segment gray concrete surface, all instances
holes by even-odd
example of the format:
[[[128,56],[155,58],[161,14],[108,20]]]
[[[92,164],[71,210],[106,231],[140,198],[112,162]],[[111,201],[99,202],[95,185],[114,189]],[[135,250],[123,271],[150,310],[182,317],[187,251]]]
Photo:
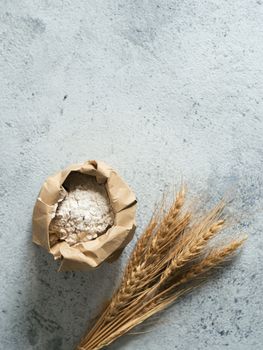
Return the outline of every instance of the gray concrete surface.
[[[262,160],[263,66],[263,4],[261,0],[137,1],[66,1],[0,0],[1,94],[0,98],[1,128],[0,189],[1,197],[0,262],[1,270],[0,309],[1,315],[0,350],[71,350],[104,300],[110,296],[132,244],[127,248],[120,261],[90,273],[56,273],[57,266],[46,253],[31,243],[31,213],[38,190],[47,176],[73,162],[89,159],[102,159],[116,168],[136,192],[139,201],[137,236],[150,216],[153,204],[167,186],[177,184],[184,178],[192,194],[200,193],[209,194],[212,203],[225,194],[235,197],[230,209],[240,223],[236,229],[249,233],[250,238],[242,253],[225,272],[163,314],[152,331],[138,336],[129,335],[116,343],[109,349],[194,350],[202,349],[261,350],[263,341],[262,212]]]

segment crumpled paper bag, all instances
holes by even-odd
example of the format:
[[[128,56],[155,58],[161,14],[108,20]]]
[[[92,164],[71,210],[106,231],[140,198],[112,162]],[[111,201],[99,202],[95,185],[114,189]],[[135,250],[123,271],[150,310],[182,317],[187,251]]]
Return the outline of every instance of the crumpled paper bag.
[[[60,271],[87,270],[98,266],[105,261],[111,262],[117,259],[126,245],[130,242],[133,237],[136,226],[135,220],[136,204],[136,197],[130,188],[112,168],[101,161],[90,160],[81,164],[74,164],[61,171],[54,175],[47,178],[42,187],[34,207],[33,216],[33,242],[41,246],[54,256],[54,259],[61,259]],[[71,247],[66,241],[60,241],[51,247],[49,237],[49,226],[51,221],[55,215],[58,203],[64,198],[67,192],[63,186],[63,184],[71,172],[79,172],[83,174],[94,176],[99,184],[104,184],[107,191],[114,214],[114,225],[107,230],[107,232],[93,240],[86,242],[80,242]]]

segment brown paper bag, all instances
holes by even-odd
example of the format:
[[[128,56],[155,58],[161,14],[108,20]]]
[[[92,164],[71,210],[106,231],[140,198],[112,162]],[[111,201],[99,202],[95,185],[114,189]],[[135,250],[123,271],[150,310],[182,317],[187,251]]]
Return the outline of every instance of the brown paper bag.
[[[48,250],[54,257],[54,259],[61,259],[61,263],[59,271],[86,270],[99,266],[102,262],[106,261],[110,262],[116,260],[120,255],[125,246],[129,243],[134,234],[136,226],[135,222],[136,198],[133,192],[128,186],[111,167],[100,161],[91,160],[81,164],[75,164],[48,178],[44,183],[41,189],[34,208],[33,215],[33,242]],[[83,174],[94,176],[99,184],[104,184],[107,191],[114,214],[114,225],[105,233],[94,240],[86,242],[81,242],[71,246],[65,241],[58,242],[54,246],[50,247],[49,232],[49,226],[51,221],[55,215],[57,207],[59,201],[63,200],[67,192],[64,188],[63,184],[71,172],[79,172]]]

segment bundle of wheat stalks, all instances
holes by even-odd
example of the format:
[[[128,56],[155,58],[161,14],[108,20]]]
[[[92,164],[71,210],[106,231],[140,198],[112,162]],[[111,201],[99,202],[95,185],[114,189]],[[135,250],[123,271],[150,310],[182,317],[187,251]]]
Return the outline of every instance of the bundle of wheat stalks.
[[[223,210],[225,205],[221,202],[209,212],[198,219],[194,219],[191,211],[184,211],[183,207],[185,200],[185,189],[181,188],[170,208],[165,212],[163,203],[154,214],[144,232],[139,239],[130,257],[122,278],[120,285],[108,305],[95,324],[86,334],[77,348],[79,350],[98,350],[108,345],[124,334],[156,313],[163,310],[202,281],[207,276],[207,272],[224,262],[227,258],[232,257],[234,252],[242,245],[246,237],[231,238],[228,243],[213,245],[209,242],[226,226]]]

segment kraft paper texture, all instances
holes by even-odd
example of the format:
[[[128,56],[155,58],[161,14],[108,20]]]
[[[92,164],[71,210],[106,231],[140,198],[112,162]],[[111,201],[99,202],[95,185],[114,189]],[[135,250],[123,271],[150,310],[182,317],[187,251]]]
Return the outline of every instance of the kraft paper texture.
[[[41,189],[34,208],[33,215],[33,242],[41,246],[54,256],[54,259],[61,259],[60,271],[87,270],[95,268],[105,261],[111,262],[117,259],[126,245],[130,242],[133,237],[136,226],[135,220],[136,204],[136,197],[130,188],[112,168],[101,161],[90,160],[82,164],[74,164],[50,177],[45,181]],[[57,242],[54,246],[50,247],[49,232],[49,226],[51,221],[55,215],[57,207],[59,201],[63,200],[67,192],[63,187],[63,183],[71,172],[77,172],[88,175],[95,176],[98,183],[105,185],[115,217],[113,226],[105,233],[94,240],[77,244],[70,246],[67,242],[63,241]]]

